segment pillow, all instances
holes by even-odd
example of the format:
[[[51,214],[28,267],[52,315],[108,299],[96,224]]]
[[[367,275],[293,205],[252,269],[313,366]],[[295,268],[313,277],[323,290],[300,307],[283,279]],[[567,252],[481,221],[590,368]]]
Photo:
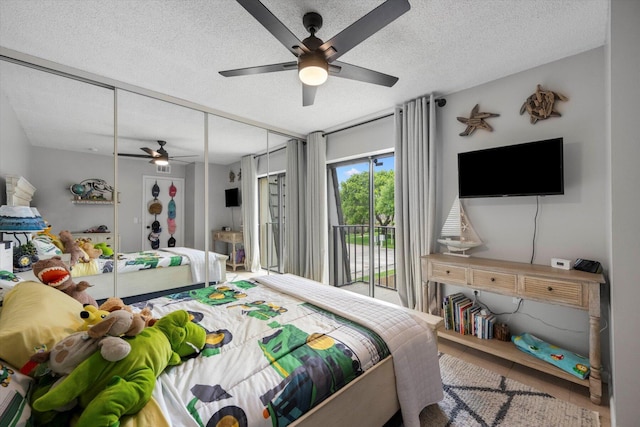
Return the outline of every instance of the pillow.
[[[46,256],[61,255],[62,251],[55,245],[50,237],[45,235],[39,235],[34,238],[31,242],[36,249],[38,256]]]
[[[29,425],[27,423],[31,415],[31,410],[28,401],[28,395],[33,379],[20,373],[17,368],[10,366],[5,362],[0,359],[0,381],[1,385],[0,390],[0,420],[2,420],[2,425],[7,425],[19,427]]]
[[[80,316],[83,306],[77,300],[56,289],[34,281],[25,281],[18,284],[6,294],[0,314],[0,359],[6,360],[11,365],[20,368],[27,362],[36,349],[45,344],[49,350],[59,341],[71,333],[78,331],[83,322]]]

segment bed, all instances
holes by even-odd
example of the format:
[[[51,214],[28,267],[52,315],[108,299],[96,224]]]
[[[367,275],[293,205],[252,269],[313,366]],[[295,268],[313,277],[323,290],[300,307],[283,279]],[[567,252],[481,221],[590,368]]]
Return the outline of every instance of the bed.
[[[204,251],[183,247],[174,247],[130,253],[119,253],[117,264],[118,277],[117,291],[114,291],[113,271],[115,270],[113,257],[91,259],[90,263],[78,263],[71,270],[74,281],[85,280],[93,286],[86,291],[98,301],[113,296],[117,296],[122,298],[165,291],[169,289],[204,283]],[[228,256],[209,251],[209,283],[221,283],[226,281],[226,262]],[[31,270],[18,274],[22,279],[38,281]]]
[[[419,427],[419,413],[426,406],[441,400],[443,396],[434,330],[441,319],[351,293],[292,275],[268,275],[253,279],[175,293],[134,304],[134,309],[151,308],[154,316],[160,317],[178,309],[186,309],[197,323],[207,331],[207,344],[199,355],[167,370],[158,377],[152,401],[167,420],[167,425],[193,426],[212,425],[233,419],[237,426],[271,426],[382,425],[400,409],[406,427]],[[0,334],[5,334],[6,317],[0,312]],[[292,390],[304,390],[301,397]],[[290,353],[283,353],[285,348],[293,349]],[[4,348],[0,357],[6,359]]]

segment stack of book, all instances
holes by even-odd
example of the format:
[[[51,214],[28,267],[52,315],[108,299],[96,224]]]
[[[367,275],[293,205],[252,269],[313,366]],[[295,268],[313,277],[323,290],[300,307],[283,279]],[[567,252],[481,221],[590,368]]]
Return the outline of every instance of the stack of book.
[[[472,300],[462,293],[459,292],[445,297],[442,305],[445,329],[454,331],[464,335],[472,335],[482,339],[489,339],[493,338],[493,327],[497,319],[493,314],[489,313],[483,314],[480,306],[474,304]]]

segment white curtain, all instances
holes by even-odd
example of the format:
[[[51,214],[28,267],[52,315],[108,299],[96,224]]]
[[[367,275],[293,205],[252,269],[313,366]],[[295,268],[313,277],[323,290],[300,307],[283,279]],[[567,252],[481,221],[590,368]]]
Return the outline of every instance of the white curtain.
[[[395,146],[396,168],[395,182],[396,256],[398,260],[396,273],[398,292],[404,306],[422,311],[431,311],[423,299],[421,269],[421,256],[428,254],[432,251],[434,239],[435,193],[435,107],[432,95],[430,100],[425,97],[417,98],[397,108],[395,114]]]
[[[304,276],[306,255],[305,246],[306,211],[305,206],[306,178],[306,158],[304,141],[290,140],[287,144],[287,166],[285,178],[286,197],[285,210],[285,246],[283,263],[285,272],[301,276]]]
[[[253,155],[243,157],[241,161],[242,177],[242,182],[241,186],[242,192],[243,239],[245,256],[245,268],[247,271],[256,272],[260,271],[259,234],[258,193],[257,166],[257,162]]]
[[[306,252],[305,277],[327,284],[329,276],[328,259],[328,226],[327,203],[326,139],[322,132],[315,132],[308,135],[307,140],[307,163],[306,186]]]

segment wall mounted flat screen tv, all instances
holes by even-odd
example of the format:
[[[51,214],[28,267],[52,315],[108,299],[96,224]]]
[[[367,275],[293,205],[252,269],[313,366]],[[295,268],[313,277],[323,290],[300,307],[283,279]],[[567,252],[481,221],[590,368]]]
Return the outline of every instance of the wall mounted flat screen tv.
[[[239,188],[233,188],[231,189],[226,189],[225,192],[225,206],[228,207],[236,207],[240,206]]]
[[[555,195],[564,194],[563,155],[563,138],[551,139],[468,152],[458,153],[458,181],[460,198],[547,195]]]

